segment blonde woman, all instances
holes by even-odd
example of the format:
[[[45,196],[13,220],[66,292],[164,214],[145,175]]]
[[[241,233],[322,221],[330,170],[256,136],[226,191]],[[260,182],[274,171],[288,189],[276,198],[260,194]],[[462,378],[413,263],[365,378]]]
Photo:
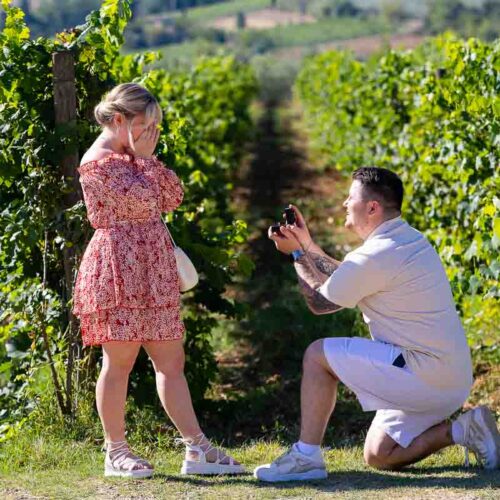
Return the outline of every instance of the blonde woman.
[[[103,345],[103,363],[96,387],[97,407],[104,431],[106,443],[105,476],[148,477],[153,474],[153,466],[130,451],[125,438],[124,412],[129,374],[142,345],[151,359],[156,373],[157,390],[163,406],[180,433],[186,445],[186,456],[181,470],[183,474],[218,474],[244,472],[241,465],[211,445],[201,430],[193,409],[189,391],[184,374],[183,324],[180,318],[180,293],[175,259],[171,242],[160,218],[160,213],[174,210],[182,202],[183,192],[178,176],[153,156],[158,139],[162,114],[157,100],[143,87],[132,82],[116,86],[95,109],[95,116],[103,131],[83,157],[79,171],[88,217],[95,231],[81,262],[74,291],[74,312],[80,319],[84,345]]]

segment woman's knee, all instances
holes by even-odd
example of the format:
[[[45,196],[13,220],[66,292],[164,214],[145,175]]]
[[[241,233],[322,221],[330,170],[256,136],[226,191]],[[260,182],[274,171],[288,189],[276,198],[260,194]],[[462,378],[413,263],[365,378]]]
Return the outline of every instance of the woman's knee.
[[[128,376],[132,370],[133,366],[134,366],[136,357],[110,356],[109,355],[104,357],[102,371],[109,375]]]
[[[180,376],[184,374],[185,360],[185,355],[183,349],[168,356],[162,356],[158,358],[152,359],[153,364],[155,371],[158,375],[160,374],[166,377],[176,377]]]
[[[107,374],[123,376],[128,376],[130,373],[135,363],[139,349],[139,346],[129,346],[131,345],[123,346],[118,344],[112,345],[111,344],[103,344],[103,362],[102,371]]]

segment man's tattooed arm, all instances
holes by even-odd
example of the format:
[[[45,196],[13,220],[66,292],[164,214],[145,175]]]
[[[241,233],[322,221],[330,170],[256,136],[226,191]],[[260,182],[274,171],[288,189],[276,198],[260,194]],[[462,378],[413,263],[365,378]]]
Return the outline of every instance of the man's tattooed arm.
[[[338,267],[338,262],[328,256],[311,253],[307,253],[296,261],[294,265],[297,273],[300,287],[303,295],[309,308],[316,315],[332,313],[342,308],[342,307],[327,300],[318,290]]]

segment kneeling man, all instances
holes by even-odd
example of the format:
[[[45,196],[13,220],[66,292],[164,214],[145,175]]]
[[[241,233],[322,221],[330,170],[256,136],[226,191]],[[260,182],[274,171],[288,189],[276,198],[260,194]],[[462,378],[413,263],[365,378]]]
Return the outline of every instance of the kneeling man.
[[[373,339],[336,337],[319,340],[310,345],[304,356],[301,392],[301,439],[285,454],[272,463],[255,469],[255,477],[265,481],[305,480],[325,478],[327,474],[320,447],[327,424],[335,405],[338,381],[342,382],[355,392],[364,411],[377,411],[366,438],[364,456],[366,463],[378,469],[397,469],[417,461],[449,445],[460,444],[473,452],[484,467],[491,469],[499,465],[500,438],[494,417],[487,407],[479,407],[461,415],[452,424],[446,420],[467,400],[472,383],[471,357],[463,329],[456,310],[449,283],[438,254],[424,236],[401,218],[403,186],[398,176],[387,169],[367,167],[355,170],[348,197],[344,203],[347,213],[345,226],[356,232],[364,241],[363,245],[350,253],[340,262],[328,256],[313,242],[301,213],[295,206],[296,224],[280,228],[280,234],[268,233],[279,251],[292,254],[302,293],[311,311],[316,314],[332,313],[344,308],[360,307]]]

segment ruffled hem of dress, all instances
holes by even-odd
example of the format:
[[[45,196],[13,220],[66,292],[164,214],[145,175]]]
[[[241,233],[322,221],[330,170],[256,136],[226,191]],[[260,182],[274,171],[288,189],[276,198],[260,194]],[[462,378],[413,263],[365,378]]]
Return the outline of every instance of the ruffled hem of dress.
[[[151,301],[147,303],[143,301],[139,304],[134,303],[126,304],[128,303],[112,304],[107,307],[97,306],[91,310],[84,307],[84,304],[76,303],[75,304],[72,310],[73,315],[80,319],[84,317],[116,310],[122,309],[139,310],[160,309],[178,307],[179,302],[172,303],[172,301],[165,303],[160,303]]]
[[[150,308],[146,309],[128,308],[102,310],[92,314],[82,315],[80,319],[82,338],[84,346],[100,345],[107,342],[135,342],[166,341],[183,339],[185,328],[180,316],[180,310],[176,308]]]

